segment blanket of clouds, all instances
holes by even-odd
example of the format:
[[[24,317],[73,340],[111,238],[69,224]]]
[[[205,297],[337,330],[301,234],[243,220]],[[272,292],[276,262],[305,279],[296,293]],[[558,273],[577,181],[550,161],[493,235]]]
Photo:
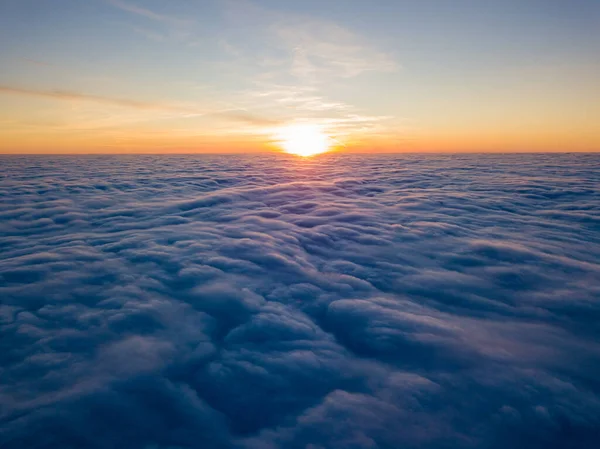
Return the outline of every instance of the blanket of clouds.
[[[395,449],[506,448],[598,448],[600,431],[600,155],[565,155],[327,156],[304,160],[285,156],[228,156],[2,157],[0,179],[0,448],[119,448],[138,449],[225,448],[256,449],[293,448]]]

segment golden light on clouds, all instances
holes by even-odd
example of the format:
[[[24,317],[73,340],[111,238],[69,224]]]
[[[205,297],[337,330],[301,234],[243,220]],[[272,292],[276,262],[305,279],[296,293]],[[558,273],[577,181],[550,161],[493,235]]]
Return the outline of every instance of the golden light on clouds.
[[[321,126],[308,124],[298,124],[283,127],[277,130],[275,137],[275,143],[287,153],[305,157],[317,155],[331,150],[334,143],[333,139],[323,130]]]

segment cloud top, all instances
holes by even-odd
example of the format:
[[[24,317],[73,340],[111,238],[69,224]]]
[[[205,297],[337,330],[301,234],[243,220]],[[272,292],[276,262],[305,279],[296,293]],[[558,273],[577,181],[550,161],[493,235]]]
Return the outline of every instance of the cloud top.
[[[0,189],[0,445],[4,448],[308,448],[595,448],[600,430],[600,336],[597,325],[600,314],[600,229],[598,225],[600,160],[595,155],[325,156],[306,161],[284,156],[4,157]]]

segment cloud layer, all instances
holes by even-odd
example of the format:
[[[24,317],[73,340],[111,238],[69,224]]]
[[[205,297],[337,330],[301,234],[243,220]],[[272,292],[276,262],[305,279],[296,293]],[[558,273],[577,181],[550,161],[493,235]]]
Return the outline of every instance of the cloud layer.
[[[145,448],[593,448],[600,437],[600,282],[600,159],[595,155],[368,157],[330,155],[308,161],[278,156],[235,157],[4,157],[0,186],[0,445],[4,448]]]

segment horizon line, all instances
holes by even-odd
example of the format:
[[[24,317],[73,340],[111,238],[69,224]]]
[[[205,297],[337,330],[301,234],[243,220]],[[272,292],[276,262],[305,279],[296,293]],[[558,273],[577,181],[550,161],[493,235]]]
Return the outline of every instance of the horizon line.
[[[303,157],[289,153],[276,151],[227,152],[210,152],[188,151],[164,152],[56,152],[23,152],[19,153],[15,152],[0,152],[0,157],[5,156],[168,156],[175,155],[222,156],[257,155],[273,155]],[[454,150],[450,151],[438,150],[427,151],[427,150],[415,151],[379,151],[375,152],[363,151],[331,151],[311,156],[310,158],[320,157],[330,155],[373,155],[436,154],[600,154],[600,150],[543,150],[539,151],[523,150]]]

